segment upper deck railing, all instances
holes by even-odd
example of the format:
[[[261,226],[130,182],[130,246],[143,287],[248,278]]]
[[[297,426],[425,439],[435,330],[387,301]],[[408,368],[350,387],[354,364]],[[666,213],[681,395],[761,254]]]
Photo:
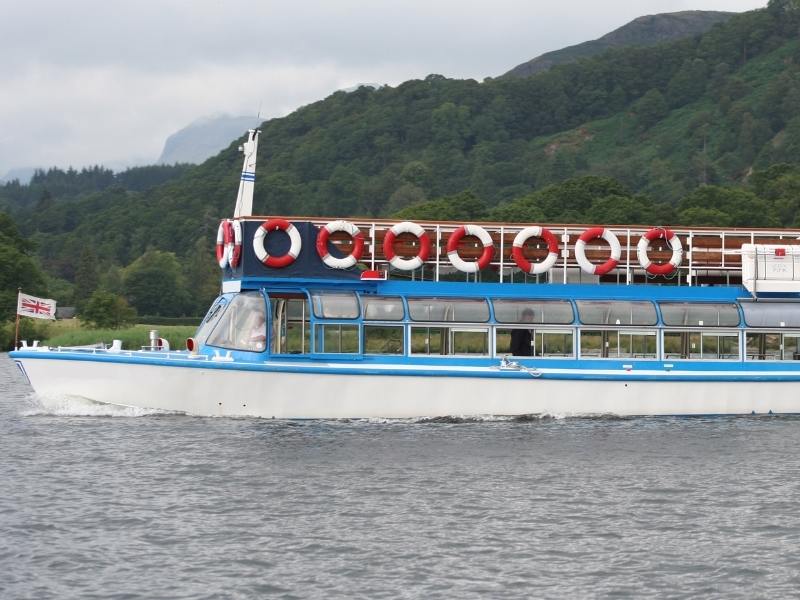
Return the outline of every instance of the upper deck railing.
[[[553,236],[557,244],[557,259],[546,273],[535,275],[523,273],[513,255],[514,240],[520,232],[534,225],[487,222],[471,222],[487,232],[493,246],[493,256],[487,265],[475,273],[461,273],[468,280],[511,282],[538,280],[560,283],[587,281],[591,282],[642,283],[650,281],[683,285],[718,284],[742,284],[743,245],[798,246],[798,256],[793,252],[787,252],[792,271],[796,269],[800,277],[800,229],[770,229],[691,227],[668,227],[680,241],[683,251],[678,267],[667,275],[654,275],[647,272],[640,262],[637,249],[643,236],[655,227],[638,225],[609,225],[601,227],[610,231],[619,243],[620,256],[615,267],[606,273],[592,274],[581,268],[576,255],[578,240],[587,230],[598,226],[577,224],[542,224]],[[389,270],[391,278],[400,277],[436,281],[460,273],[448,257],[448,244],[452,234],[468,223],[415,220],[430,239],[430,252],[422,268],[406,271],[390,270],[384,244],[387,232],[400,221],[394,220],[353,218],[346,220],[357,228],[364,240],[363,252],[358,262],[371,270]],[[397,234],[391,248],[397,257],[410,260],[420,252],[420,239],[411,232]],[[467,262],[476,261],[483,255],[486,242],[473,235],[464,235],[457,244],[458,257]],[[597,266],[608,260],[612,249],[603,238],[595,238],[580,244],[587,260]],[[544,239],[532,235],[521,248],[523,257],[533,265],[545,260],[552,251]],[[657,265],[667,263],[674,258],[673,249],[665,238],[654,237],[647,249],[648,259]],[[354,247],[353,236],[343,231],[330,233],[328,242],[343,255],[349,255]],[[289,222],[309,222],[320,229],[338,219],[332,218],[308,217],[285,217]],[[262,222],[274,217],[252,216],[245,220]]]

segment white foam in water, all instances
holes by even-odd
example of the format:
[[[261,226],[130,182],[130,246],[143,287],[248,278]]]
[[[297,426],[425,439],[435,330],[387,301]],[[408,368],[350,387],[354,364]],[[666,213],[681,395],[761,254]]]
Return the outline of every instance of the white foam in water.
[[[22,416],[85,416],[108,417],[138,417],[158,415],[182,414],[169,411],[100,403],[82,397],[72,396],[47,396],[31,395],[29,401],[32,405],[29,409],[22,412]]]

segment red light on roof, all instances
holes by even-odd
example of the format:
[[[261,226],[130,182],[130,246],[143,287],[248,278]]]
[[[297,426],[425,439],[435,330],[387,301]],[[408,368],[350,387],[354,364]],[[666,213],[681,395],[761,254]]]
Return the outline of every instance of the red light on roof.
[[[784,248],[776,248],[775,251],[775,256],[778,257],[785,257],[786,255],[786,249]]]

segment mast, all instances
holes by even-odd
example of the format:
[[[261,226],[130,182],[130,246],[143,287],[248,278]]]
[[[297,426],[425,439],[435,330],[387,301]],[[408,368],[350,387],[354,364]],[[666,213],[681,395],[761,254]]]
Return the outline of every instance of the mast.
[[[234,218],[252,216],[253,195],[254,189],[256,164],[259,130],[252,129],[248,131],[247,141],[239,148],[244,154],[243,165],[238,193],[234,213]]]

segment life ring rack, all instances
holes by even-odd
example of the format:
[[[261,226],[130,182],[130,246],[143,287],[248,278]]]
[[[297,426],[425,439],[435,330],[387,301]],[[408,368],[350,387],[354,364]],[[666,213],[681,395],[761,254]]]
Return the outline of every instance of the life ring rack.
[[[611,230],[601,227],[593,227],[583,231],[575,245],[575,252],[576,260],[583,271],[587,273],[600,276],[608,273],[615,269],[619,263],[621,256],[621,246],[617,237]],[[600,238],[604,239],[609,245],[611,249],[610,257],[602,264],[596,265],[588,260],[585,252],[585,248],[588,242]]]
[[[391,266],[399,270],[406,271],[411,271],[420,267],[428,260],[431,246],[430,238],[422,227],[414,222],[404,221],[393,226],[386,232],[383,242],[383,250],[384,256]],[[394,243],[397,237],[403,233],[410,233],[417,237],[419,244],[419,249],[416,256],[412,258],[403,258],[396,255],[394,251]]]
[[[640,265],[649,273],[653,275],[670,275],[680,266],[683,256],[683,248],[679,237],[671,229],[660,227],[654,227],[647,231],[640,239],[637,246],[637,254]],[[672,251],[672,256],[669,262],[661,264],[655,264],[649,258],[647,253],[651,242],[658,239],[665,239]]]
[[[356,265],[362,256],[364,247],[364,237],[358,227],[348,221],[338,220],[329,223],[320,229],[316,242],[316,248],[318,253],[324,264],[331,268],[338,269],[347,269]],[[347,256],[339,258],[332,256],[328,250],[328,243],[330,234],[340,231],[348,233],[352,237],[354,246],[350,254]]]
[[[491,237],[485,229],[479,226],[467,224],[457,228],[449,237],[446,248],[449,260],[454,267],[460,271],[467,273],[476,273],[489,265],[492,259],[494,252],[494,245]],[[483,252],[477,261],[469,262],[462,259],[458,253],[458,244],[465,236],[475,236],[480,240],[483,246]]]
[[[519,232],[515,237],[513,242],[512,255],[515,262],[520,269],[525,272],[534,275],[542,274],[548,272],[555,264],[558,258],[559,252],[557,239],[548,229],[540,226],[530,226]],[[548,256],[542,261],[537,263],[533,263],[524,257],[524,246],[528,239],[533,237],[538,237],[543,239],[546,243],[548,247]]]
[[[274,218],[263,222],[257,230],[253,238],[253,249],[257,257],[265,266],[273,268],[283,268],[288,266],[294,262],[302,249],[302,242],[300,234],[296,227],[286,219]],[[290,237],[290,247],[285,255],[279,256],[273,256],[268,254],[265,248],[265,238],[272,231],[282,230]]]

